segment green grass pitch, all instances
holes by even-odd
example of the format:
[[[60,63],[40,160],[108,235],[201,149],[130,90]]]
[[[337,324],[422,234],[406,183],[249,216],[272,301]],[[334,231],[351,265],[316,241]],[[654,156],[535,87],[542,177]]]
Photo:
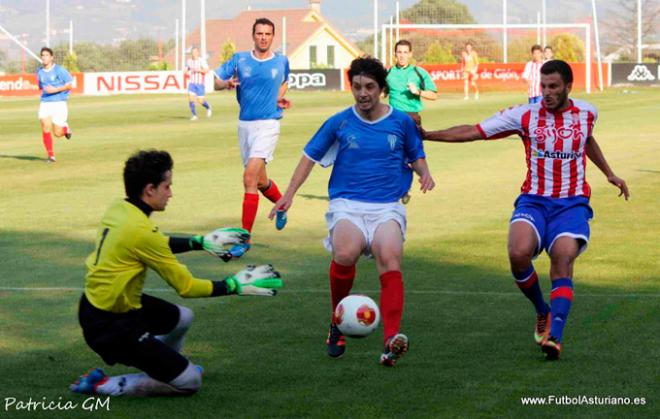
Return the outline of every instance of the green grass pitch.
[[[205,368],[204,388],[192,398],[111,399],[110,410],[95,411],[94,417],[148,418],[173,417],[350,417],[369,418],[392,417],[660,417],[660,268],[659,264],[660,202],[660,90],[640,90],[630,94],[614,89],[586,97],[601,111],[595,134],[614,172],[628,182],[633,198],[626,203],[593,164],[587,164],[595,215],[589,249],[576,263],[574,306],[565,331],[562,360],[546,363],[532,337],[534,314],[530,303],[521,295],[510,276],[506,251],[508,220],[525,173],[523,147],[518,139],[450,145],[427,142],[428,161],[438,187],[426,196],[415,190],[408,208],[409,227],[403,267],[406,296],[402,329],[411,339],[411,351],[393,370],[379,366],[382,331],[362,340],[349,340],[344,359],[332,360],[326,357],[324,343],[329,322],[328,255],[322,247],[329,171],[316,167],[294,202],[286,229],[278,233],[266,216],[272,205],[262,198],[254,232],[254,247],[243,260],[225,264],[199,252],[179,257],[199,278],[220,279],[246,264],[273,263],[283,274],[287,286],[277,298],[180,299],[159,277],[150,274],[146,285],[155,295],[189,306],[197,313],[183,353]],[[190,122],[185,96],[73,97],[69,103],[73,140],[55,140],[57,164],[45,164],[37,118],[38,99],[0,99],[0,417],[91,417],[82,407],[69,411],[19,411],[5,408],[7,398],[83,403],[84,398],[68,393],[67,385],[80,374],[104,363],[84,344],[76,315],[86,255],[93,250],[95,231],[106,206],[124,195],[121,174],[124,160],[135,150],[154,147],[167,150],[174,156],[174,195],[166,211],[152,216],[165,232],[202,233],[217,227],[240,225],[242,171],[236,137],[237,106],[231,93],[210,95],[214,116]],[[348,93],[291,92],[294,107],[286,112],[275,159],[267,170],[284,191],[305,143],[325,119],[353,102]],[[442,95],[422,113],[426,129],[477,122],[504,107],[525,101],[524,94],[483,94],[481,101],[463,101],[459,95]],[[644,397],[644,406],[523,406],[521,396],[553,396]],[[354,290],[378,298],[378,279],[373,261],[360,261]],[[544,253],[536,262],[544,291],[549,293],[548,258]],[[105,367],[109,374],[131,372],[130,367]]]

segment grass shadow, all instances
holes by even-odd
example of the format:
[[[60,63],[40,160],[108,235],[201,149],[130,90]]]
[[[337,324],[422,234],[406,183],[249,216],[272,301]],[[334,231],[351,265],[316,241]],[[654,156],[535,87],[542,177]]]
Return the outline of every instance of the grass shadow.
[[[0,158],[8,159],[12,159],[28,161],[39,161],[44,162],[48,160],[45,158],[35,156],[25,155],[12,155],[0,154]]]

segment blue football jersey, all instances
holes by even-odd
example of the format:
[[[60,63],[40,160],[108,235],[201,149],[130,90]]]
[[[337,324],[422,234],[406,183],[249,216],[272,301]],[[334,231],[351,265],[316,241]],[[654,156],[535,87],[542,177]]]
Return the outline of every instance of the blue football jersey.
[[[237,98],[240,108],[239,120],[246,121],[282,118],[282,109],[277,106],[277,102],[280,86],[288,80],[289,74],[289,63],[287,57],[276,53],[272,57],[262,60],[256,58],[251,51],[236,52],[230,60],[224,63],[214,71],[220,79],[227,80],[236,76],[241,84],[237,88]]]
[[[304,148],[305,155],[316,162],[320,162],[331,148],[336,147],[336,155],[332,172],[329,182],[329,199],[341,198],[372,203],[384,203],[395,202],[408,192],[413,177],[408,164],[425,157],[422,140],[418,129],[411,117],[405,113],[392,108],[385,116],[375,121],[368,121],[359,116],[354,107],[350,107],[327,120]]]
[[[39,87],[42,91],[41,100],[43,102],[48,102],[65,101],[68,99],[70,91],[67,90],[56,93],[50,94],[43,90],[45,86],[61,87],[73,81],[72,77],[68,71],[62,67],[54,63],[50,70],[46,70],[42,67],[39,68],[37,72]]]

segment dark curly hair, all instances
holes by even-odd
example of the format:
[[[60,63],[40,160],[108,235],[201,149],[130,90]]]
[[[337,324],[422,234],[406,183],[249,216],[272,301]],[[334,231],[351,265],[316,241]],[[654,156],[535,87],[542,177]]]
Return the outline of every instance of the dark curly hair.
[[[125,164],[123,174],[125,190],[127,197],[131,199],[139,199],[145,187],[150,184],[157,186],[165,180],[165,173],[173,168],[173,160],[168,152],[152,149],[150,150],[140,150],[129,157]]]
[[[550,60],[543,64],[540,70],[541,74],[547,75],[555,73],[558,73],[561,77],[565,85],[573,82],[573,73],[571,68],[569,64],[562,60]]]
[[[349,80],[352,82],[354,76],[361,75],[369,77],[376,81],[381,89],[387,89],[387,84],[386,80],[387,76],[387,72],[380,60],[368,56],[366,57],[361,57],[357,58],[352,61],[348,72]]]

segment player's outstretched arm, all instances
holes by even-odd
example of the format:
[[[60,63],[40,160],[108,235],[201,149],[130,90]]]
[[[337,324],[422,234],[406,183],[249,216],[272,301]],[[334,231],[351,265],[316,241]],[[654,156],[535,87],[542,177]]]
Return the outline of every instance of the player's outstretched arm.
[[[456,126],[444,130],[430,131],[421,130],[423,139],[427,141],[448,142],[468,142],[483,139],[482,135],[476,125],[462,125]]]
[[[588,138],[586,145],[586,155],[601,171],[607,178],[609,182],[619,188],[620,193],[619,196],[623,196],[628,201],[630,194],[626,182],[615,175],[607,162],[598,144],[593,136]]]
[[[297,191],[300,187],[304,183],[314,167],[315,162],[304,155],[303,155],[293,174],[286,191],[280,199],[276,202],[269,215],[269,219],[273,219],[275,216],[277,211],[286,211],[291,207],[293,199]]]
[[[416,174],[419,176],[420,190],[424,193],[431,190],[435,187],[435,182],[432,177],[425,158],[421,158],[413,162],[411,165]]]

